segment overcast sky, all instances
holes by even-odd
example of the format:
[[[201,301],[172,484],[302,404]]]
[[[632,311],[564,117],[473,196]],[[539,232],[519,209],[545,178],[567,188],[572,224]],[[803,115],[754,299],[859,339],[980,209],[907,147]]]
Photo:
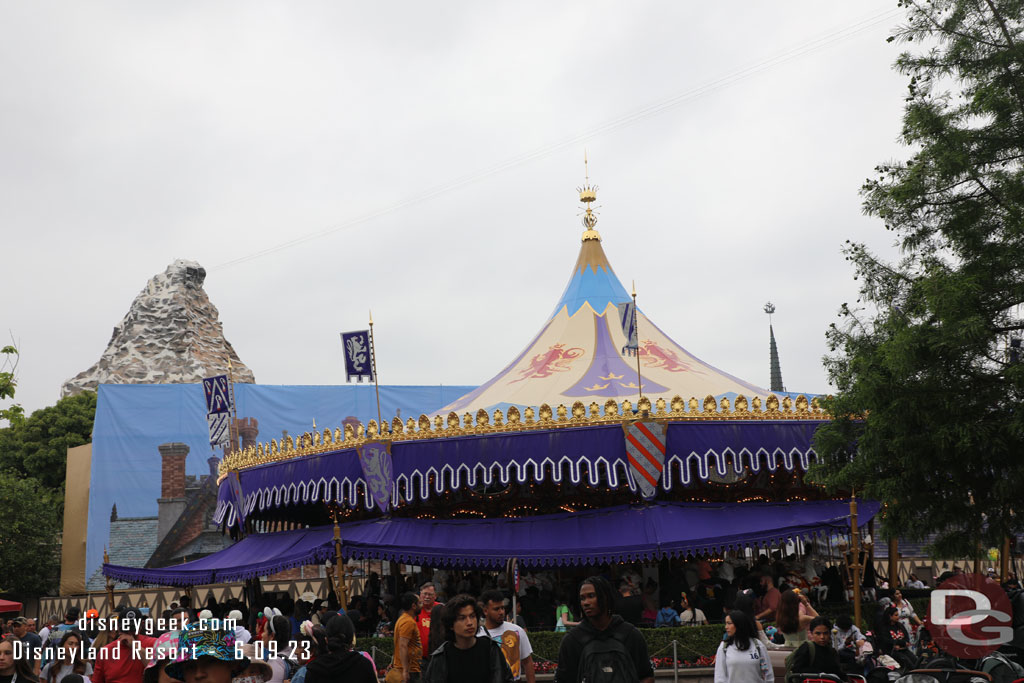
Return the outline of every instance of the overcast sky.
[[[856,283],[839,249],[848,238],[888,251],[890,242],[879,220],[862,216],[859,188],[877,163],[906,154],[897,144],[906,79],[890,70],[900,48],[884,40],[903,18],[894,0],[756,2],[294,2],[1,2],[0,210],[4,284],[0,323],[21,345],[18,398],[28,411],[54,403],[62,382],[93,364],[145,282],[176,258],[194,259],[207,268],[206,290],[220,312],[226,336],[261,384],[339,384],[344,378],[338,331],[363,327],[373,308],[381,382],[388,384],[480,384],[498,372],[530,340],[551,312],[575,263],[581,232],[576,187],[582,183],[584,148],[599,195],[602,243],[621,281],[636,280],[640,307],[670,336],[701,359],[758,385],[769,384],[768,321],[761,306],[771,299],[785,385],[791,390],[827,393],[824,334],[842,302],[856,300]]]

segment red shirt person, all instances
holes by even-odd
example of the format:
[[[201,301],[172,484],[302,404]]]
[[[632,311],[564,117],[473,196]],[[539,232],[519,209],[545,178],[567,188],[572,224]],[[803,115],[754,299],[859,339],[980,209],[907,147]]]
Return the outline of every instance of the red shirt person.
[[[754,606],[755,614],[755,619],[759,620],[772,619],[777,612],[781,599],[781,592],[775,587],[772,575],[764,574],[760,578],[761,596],[755,602]]]
[[[417,626],[419,631],[422,650],[422,659],[428,659],[431,653],[429,651],[429,635],[431,623],[431,612],[436,603],[436,586],[431,582],[426,582],[420,588],[420,600],[421,608],[416,617]]]
[[[155,644],[155,638],[138,633],[142,617],[138,611],[129,608],[118,621],[118,636],[116,640],[105,646],[98,652],[91,681],[95,683],[142,683],[145,669],[148,663],[145,652]]]

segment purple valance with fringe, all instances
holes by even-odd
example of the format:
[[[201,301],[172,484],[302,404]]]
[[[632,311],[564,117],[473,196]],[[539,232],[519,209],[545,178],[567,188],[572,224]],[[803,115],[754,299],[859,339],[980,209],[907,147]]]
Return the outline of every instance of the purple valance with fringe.
[[[638,489],[629,471],[622,426],[616,424],[396,442],[392,445],[393,470],[392,505],[397,506],[401,500],[424,499],[466,485],[553,480],[558,483],[566,476],[573,484],[597,482],[602,471],[611,486]],[[815,456],[811,441],[820,421],[762,421],[682,422],[668,423],[665,468],[659,487],[666,490],[734,472],[739,473],[748,465],[752,471],[806,470]],[[271,463],[241,471],[240,480],[247,515],[255,511],[325,500],[336,501],[348,507],[374,508],[372,496],[368,493],[355,450],[347,449]],[[235,527],[239,522],[229,484],[225,480],[220,486],[214,520],[223,526]]]
[[[526,566],[554,566],[652,560],[689,554],[707,554],[746,547],[766,546],[849,531],[849,502],[841,501],[700,504],[658,501],[648,505],[620,506],[571,513],[515,518],[434,520],[409,518],[384,518],[341,524],[342,554],[345,558],[368,558],[439,567],[501,568],[513,557]],[[140,569],[109,565],[103,566],[104,575],[126,582],[179,586],[231,582],[270,574],[299,565],[319,563],[334,557],[333,526],[313,528],[248,536],[231,547],[196,561],[160,569]],[[878,502],[864,501],[859,505],[859,523],[866,524],[879,510]]]

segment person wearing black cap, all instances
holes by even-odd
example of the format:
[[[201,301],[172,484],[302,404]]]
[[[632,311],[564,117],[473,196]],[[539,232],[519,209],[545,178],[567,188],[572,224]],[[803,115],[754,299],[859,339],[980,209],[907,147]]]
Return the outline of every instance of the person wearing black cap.
[[[33,662],[33,667],[34,673],[38,676],[41,670],[42,644],[41,640],[37,634],[29,630],[29,621],[26,617],[20,616],[13,620],[12,625],[12,632],[21,642],[29,660]]]

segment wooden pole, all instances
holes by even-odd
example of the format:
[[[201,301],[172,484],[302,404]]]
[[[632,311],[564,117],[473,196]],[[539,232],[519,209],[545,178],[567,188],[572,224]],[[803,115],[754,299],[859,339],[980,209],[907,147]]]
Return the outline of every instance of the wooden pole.
[[[636,306],[636,299],[637,295],[634,282],[632,286],[633,312],[633,325],[634,331],[637,336],[638,344],[638,348],[636,349],[637,369],[637,377],[639,400],[643,399],[642,387],[641,366],[639,354],[639,343],[638,316]],[[639,412],[639,401],[638,403],[637,409]],[[630,340],[626,340],[628,345]]]
[[[381,423],[381,415],[379,393],[379,385],[375,354],[375,347],[373,333],[373,329],[372,310],[369,313],[369,336],[372,370],[374,379],[375,387],[376,403],[378,419],[378,435],[383,435],[383,427]]]
[[[1008,579],[1010,563],[1011,544],[1011,540],[1009,536],[1006,536],[1000,551],[1000,564],[999,577],[1000,581],[1004,582]]]
[[[899,577],[899,548],[898,537],[894,536],[888,540],[888,566],[890,591],[900,586]]]
[[[851,539],[851,561],[848,566],[850,570],[853,584],[854,618],[854,624],[861,628],[861,568],[859,556],[860,549],[857,516],[857,505],[856,498],[851,494],[850,507]]]

